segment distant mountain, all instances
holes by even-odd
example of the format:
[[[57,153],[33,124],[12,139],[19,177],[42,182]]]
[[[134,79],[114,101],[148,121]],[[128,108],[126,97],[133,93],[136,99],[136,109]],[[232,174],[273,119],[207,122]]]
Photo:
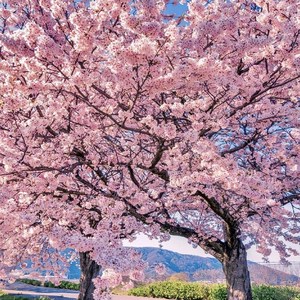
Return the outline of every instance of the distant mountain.
[[[208,258],[190,255],[186,255],[158,248],[144,247],[138,248],[133,248],[142,255],[142,259],[148,262],[149,266],[146,272],[148,278],[157,276],[157,275],[154,269],[157,264],[160,263],[164,264],[166,268],[166,275],[169,276],[173,274],[182,273],[186,273],[191,281],[192,279],[192,274],[199,270],[218,269],[222,268],[220,263],[216,259],[212,258]],[[73,262],[69,268],[68,277],[70,279],[77,279],[80,277],[80,273],[79,266],[78,262]]]
[[[300,284],[300,279],[298,276],[278,270],[262,265],[255,263],[249,263],[249,270],[252,281],[258,284],[261,284],[266,283],[274,285],[295,285]]]
[[[285,273],[256,263],[248,262],[249,271],[252,283],[260,284],[283,285],[295,285],[300,284],[300,278],[294,275]],[[213,269],[209,270],[199,270],[193,274],[193,280],[197,281],[218,282],[224,282],[225,278],[223,271],[219,269]]]
[[[155,266],[159,263],[164,264],[166,268],[166,272],[169,276],[175,273],[186,273],[190,275],[190,277],[199,270],[217,269],[221,270],[222,266],[216,259],[197,256],[180,254],[175,252],[158,248],[152,248],[148,247],[146,248],[135,248],[137,252],[141,253],[143,260],[147,261],[149,265],[148,273],[153,273]]]
[[[136,250],[142,254],[142,258],[149,263],[149,268],[146,272],[147,278],[155,278],[154,266],[158,263],[163,263],[166,267],[166,276],[170,276],[177,273],[185,273],[190,281],[196,281],[224,282],[225,278],[220,262],[214,258],[209,258],[190,255],[185,255],[166,250],[155,248],[136,248]],[[259,284],[272,284],[276,285],[281,284],[290,284],[292,285],[300,283],[300,278],[294,275],[289,274],[249,261],[248,264],[252,282]]]
[[[189,280],[194,281],[199,281],[220,282],[224,281],[224,274],[220,262],[214,258],[209,258],[191,255],[186,255],[158,248],[143,247],[134,249],[142,255],[142,259],[148,262],[149,267],[146,271],[146,278],[153,280],[161,280],[174,275],[179,274]],[[294,275],[291,275],[253,262],[249,262],[249,269],[252,282],[270,284],[300,284],[300,278]],[[74,262],[69,269],[69,279],[75,279],[80,277],[80,272],[78,262]],[[155,266],[159,263],[165,264],[166,270],[166,274],[163,276],[158,276],[155,271]]]
[[[285,265],[280,263],[260,263],[261,265],[266,266],[273,269],[277,270],[300,277],[300,261],[291,261],[289,265]]]

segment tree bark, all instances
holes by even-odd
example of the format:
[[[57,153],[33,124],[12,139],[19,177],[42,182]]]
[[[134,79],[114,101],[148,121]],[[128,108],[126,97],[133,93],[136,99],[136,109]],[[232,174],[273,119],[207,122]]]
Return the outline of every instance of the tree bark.
[[[91,259],[89,252],[81,252],[80,254],[79,252],[80,262],[81,275],[80,280],[80,291],[79,295],[78,300],[92,300],[93,298],[93,293],[95,289],[95,288],[94,284],[92,280],[98,276],[101,268],[96,262]]]
[[[227,300],[252,300],[251,282],[247,263],[247,255],[245,247],[240,239],[236,238],[234,245],[227,249],[224,257],[222,262],[226,280],[228,291]]]

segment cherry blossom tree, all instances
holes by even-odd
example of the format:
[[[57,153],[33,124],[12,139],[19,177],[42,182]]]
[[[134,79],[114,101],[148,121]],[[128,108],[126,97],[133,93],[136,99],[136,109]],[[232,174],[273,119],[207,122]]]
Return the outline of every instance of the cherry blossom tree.
[[[131,259],[121,245],[122,237],[134,237],[135,232],[143,232],[152,237],[168,239],[170,235],[180,235],[200,246],[222,263],[228,287],[228,300],[252,300],[246,250],[253,245],[266,257],[274,250],[280,253],[283,262],[290,255],[299,253],[285,242],[299,244],[299,194],[299,112],[300,68],[299,35],[300,5],[297,0],[283,1],[205,1],[188,1],[186,13],[179,17],[168,15],[166,8],[168,1],[158,0],[113,1],[29,0],[19,1],[9,0],[2,3],[1,15],[0,56],[1,99],[0,134],[1,204],[0,225],[2,237],[0,244],[2,269],[6,272],[28,257],[35,257],[37,266],[58,270],[61,266],[53,251],[72,248],[80,252],[82,275],[81,299],[107,299],[107,287],[115,280],[97,277],[101,267],[130,272]],[[137,270],[130,273],[133,279],[141,278],[140,266],[137,260]],[[48,266],[49,256],[56,259]]]

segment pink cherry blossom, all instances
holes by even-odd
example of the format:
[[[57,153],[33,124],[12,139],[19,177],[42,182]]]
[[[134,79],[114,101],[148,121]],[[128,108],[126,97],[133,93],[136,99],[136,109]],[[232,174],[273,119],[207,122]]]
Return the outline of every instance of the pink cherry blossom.
[[[118,274],[125,274],[134,280],[142,280],[144,264],[139,256],[121,245],[124,238],[133,239],[140,232],[164,242],[173,234],[182,236],[220,260],[225,270],[227,282],[233,292],[239,288],[243,295],[237,300],[249,300],[250,286],[246,262],[246,249],[253,245],[266,257],[274,247],[284,261],[291,254],[296,255],[299,242],[299,97],[300,85],[299,62],[299,1],[256,1],[258,11],[244,1],[214,1],[206,5],[200,1],[189,1],[184,15],[178,19],[167,15],[166,6],[170,1],[76,1],[8,0],[1,10],[0,63],[0,202],[0,250],[0,271],[10,277],[16,265],[31,259],[33,269],[44,269],[60,277],[70,261],[60,253],[65,249],[72,249],[80,255],[83,275],[89,265],[93,266],[94,287],[88,291],[82,288],[81,293],[97,299],[108,299],[110,287],[116,281],[99,277],[100,270],[109,269]],[[246,286],[235,287],[235,274],[242,274]],[[233,266],[242,266],[244,270],[233,270]],[[286,247],[286,241],[296,246]]]

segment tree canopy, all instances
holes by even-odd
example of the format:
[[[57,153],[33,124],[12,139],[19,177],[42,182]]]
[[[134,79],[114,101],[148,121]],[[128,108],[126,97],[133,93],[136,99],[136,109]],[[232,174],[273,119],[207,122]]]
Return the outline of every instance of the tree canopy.
[[[253,245],[267,258],[273,246],[283,260],[291,254],[299,253],[285,242],[299,244],[299,94],[300,86],[299,17],[300,5],[297,0],[283,1],[256,1],[257,9],[249,1],[188,1],[186,13],[178,18],[168,15],[164,7],[169,1],[150,0],[122,1],[9,0],[2,3],[0,46],[0,172],[1,188],[0,227],[2,235],[0,242],[2,268],[9,268],[29,257],[55,249],[73,248],[82,253],[89,253],[98,264],[119,270],[128,270],[133,265],[121,245],[121,239],[142,231],[152,237],[168,238],[170,234],[183,236],[204,249],[222,262],[230,290],[229,299],[252,299],[247,285],[241,295],[232,284],[232,276],[243,272],[243,281],[248,270],[228,270],[236,264],[229,259]],[[42,260],[45,264],[50,256],[45,254]],[[137,261],[137,270],[142,265]]]

